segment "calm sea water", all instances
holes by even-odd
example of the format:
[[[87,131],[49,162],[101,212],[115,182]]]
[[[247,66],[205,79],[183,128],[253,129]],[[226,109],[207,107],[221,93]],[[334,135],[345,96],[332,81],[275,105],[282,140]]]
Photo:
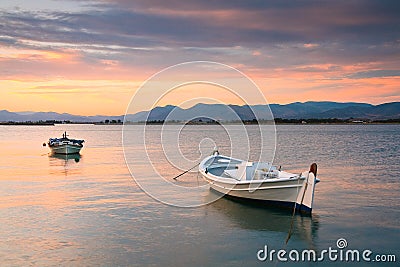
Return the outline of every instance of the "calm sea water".
[[[400,257],[400,152],[400,125],[307,125],[277,126],[277,149],[274,163],[294,172],[304,171],[314,161],[318,163],[321,182],[316,187],[313,217],[294,216],[294,233],[286,246],[285,241],[292,221],[291,212],[236,202],[223,198],[209,205],[193,208],[179,208],[160,203],[143,192],[133,179],[125,163],[121,138],[121,126],[59,125],[52,127],[0,126],[0,266],[247,266],[288,265],[281,262],[259,262],[256,253],[266,245],[271,249],[314,249],[318,251],[336,247],[337,238],[346,238],[349,249],[372,250],[374,254],[395,254],[399,265]],[[41,145],[50,137],[60,136],[65,129],[73,137],[85,139],[86,143],[80,157],[49,156],[47,147]],[[192,161],[199,157],[199,140],[207,136],[220,136],[221,129],[217,126],[188,126],[181,150]],[[178,183],[184,186],[197,186],[201,183],[194,172],[181,177]],[[170,177],[182,172],[161,160],[156,168]],[[144,156],[136,155],[137,161],[136,170],[145,176]],[[332,265],[343,266],[343,262],[331,262],[326,261],[316,263],[300,262],[299,265]],[[153,126],[148,129],[150,134],[160,132],[160,126]],[[162,153],[155,142],[150,153]],[[381,263],[380,266],[396,266],[396,263]],[[230,147],[222,145],[222,152]],[[361,262],[351,265],[366,265]],[[380,265],[375,262],[367,265]]]

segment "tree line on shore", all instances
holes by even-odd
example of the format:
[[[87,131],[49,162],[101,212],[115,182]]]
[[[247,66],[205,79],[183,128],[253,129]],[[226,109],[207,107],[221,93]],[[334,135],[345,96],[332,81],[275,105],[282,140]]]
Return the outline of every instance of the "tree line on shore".
[[[379,120],[361,119],[356,119],[352,118],[346,119],[333,118],[327,119],[318,119],[314,118],[308,119],[291,119],[275,118],[274,121],[275,124],[349,124],[372,123],[400,123],[400,118],[394,119]],[[128,124],[182,124],[182,123],[195,125],[210,124],[269,124],[273,121],[261,120],[257,121],[256,119],[251,120],[223,121],[225,122],[209,119],[206,120],[193,120],[188,122],[176,121],[153,120],[149,121],[133,122],[125,122]],[[67,121],[49,120],[44,121],[34,121],[18,122],[12,121],[4,122],[0,122],[0,125],[47,125],[51,126],[57,124],[85,124],[108,125],[118,125],[123,124],[123,120],[106,120],[93,123],[94,122],[81,122]]]

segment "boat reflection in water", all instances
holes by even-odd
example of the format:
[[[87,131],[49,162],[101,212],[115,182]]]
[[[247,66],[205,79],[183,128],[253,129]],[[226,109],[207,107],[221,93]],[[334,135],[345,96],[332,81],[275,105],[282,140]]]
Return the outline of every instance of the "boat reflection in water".
[[[51,153],[53,154],[49,154],[49,163],[51,168],[50,169],[51,174],[62,174],[66,176],[80,172],[79,167],[78,169],[77,165],[81,160],[82,156],[79,154],[59,154]]]
[[[213,209],[217,210],[219,214],[222,214],[230,219],[235,224],[239,227],[245,229],[261,231],[267,231],[284,233],[285,237],[290,230],[291,224],[293,219],[293,228],[292,237],[305,241],[308,248],[313,249],[315,248],[314,240],[317,240],[317,236],[319,225],[318,215],[314,214],[311,216],[305,216],[298,214],[292,217],[292,212],[274,207],[267,206],[254,202],[227,199],[225,196],[207,206]],[[215,195],[220,193],[210,190],[210,195],[214,194],[214,196],[208,196],[215,199]]]
[[[65,163],[68,163],[68,161],[72,161],[72,160],[76,162],[77,164],[80,161],[81,157],[81,155],[79,154],[57,154],[54,153],[50,154],[50,157],[56,159],[60,159],[65,161]]]

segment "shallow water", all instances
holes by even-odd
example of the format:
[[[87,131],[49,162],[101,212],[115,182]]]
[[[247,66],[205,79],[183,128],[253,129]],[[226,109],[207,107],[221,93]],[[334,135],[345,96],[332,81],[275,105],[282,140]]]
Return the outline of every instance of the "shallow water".
[[[272,263],[257,261],[256,253],[266,245],[271,249],[313,249],[320,251],[329,247],[336,248],[336,240],[344,237],[350,249],[370,249],[376,254],[395,254],[399,263],[400,217],[399,191],[400,187],[400,125],[277,125],[277,148],[274,163],[296,173],[308,169],[311,162],[318,162],[318,175],[321,180],[316,189],[313,217],[294,216],[294,233],[286,246],[285,242],[292,219],[290,212],[235,202],[225,198],[199,208],[178,208],[158,202],[142,191],[132,177],[125,162],[122,144],[122,126],[70,125],[58,125],[51,127],[0,126],[0,231],[2,238],[0,245],[1,266],[53,265],[91,266],[260,266]],[[195,126],[186,127],[187,136],[182,139],[181,151],[191,162],[200,158],[199,141],[208,136],[213,137],[222,152],[232,149],[224,142],[218,126]],[[56,157],[48,155],[48,148],[41,145],[50,137],[60,136],[65,129],[73,137],[87,140],[80,157]],[[168,178],[182,172],[165,161],[154,137],[149,156],[157,160],[157,170]],[[185,187],[196,187],[204,183],[196,177],[196,171],[180,177],[177,183]],[[135,174],[145,177],[148,171],[145,167],[146,156],[135,155]],[[201,195],[174,195],[172,191],[163,193],[175,198],[214,198],[213,192],[207,190]],[[333,264],[341,267],[344,263],[326,261],[316,263],[300,262],[301,266]],[[151,126],[149,130],[149,140],[160,131],[160,126]],[[381,263],[382,266],[395,266],[395,263]],[[275,261],[274,267],[286,264]],[[361,261],[352,265],[364,265]]]

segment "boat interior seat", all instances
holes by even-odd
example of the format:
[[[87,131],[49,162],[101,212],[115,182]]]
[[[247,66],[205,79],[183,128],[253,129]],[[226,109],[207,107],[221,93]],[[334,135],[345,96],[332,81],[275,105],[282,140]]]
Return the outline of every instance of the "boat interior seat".
[[[224,174],[228,177],[232,178],[239,181],[240,179],[241,181],[241,177],[238,176],[238,171],[239,170],[235,169],[226,170],[228,169],[224,170]]]

